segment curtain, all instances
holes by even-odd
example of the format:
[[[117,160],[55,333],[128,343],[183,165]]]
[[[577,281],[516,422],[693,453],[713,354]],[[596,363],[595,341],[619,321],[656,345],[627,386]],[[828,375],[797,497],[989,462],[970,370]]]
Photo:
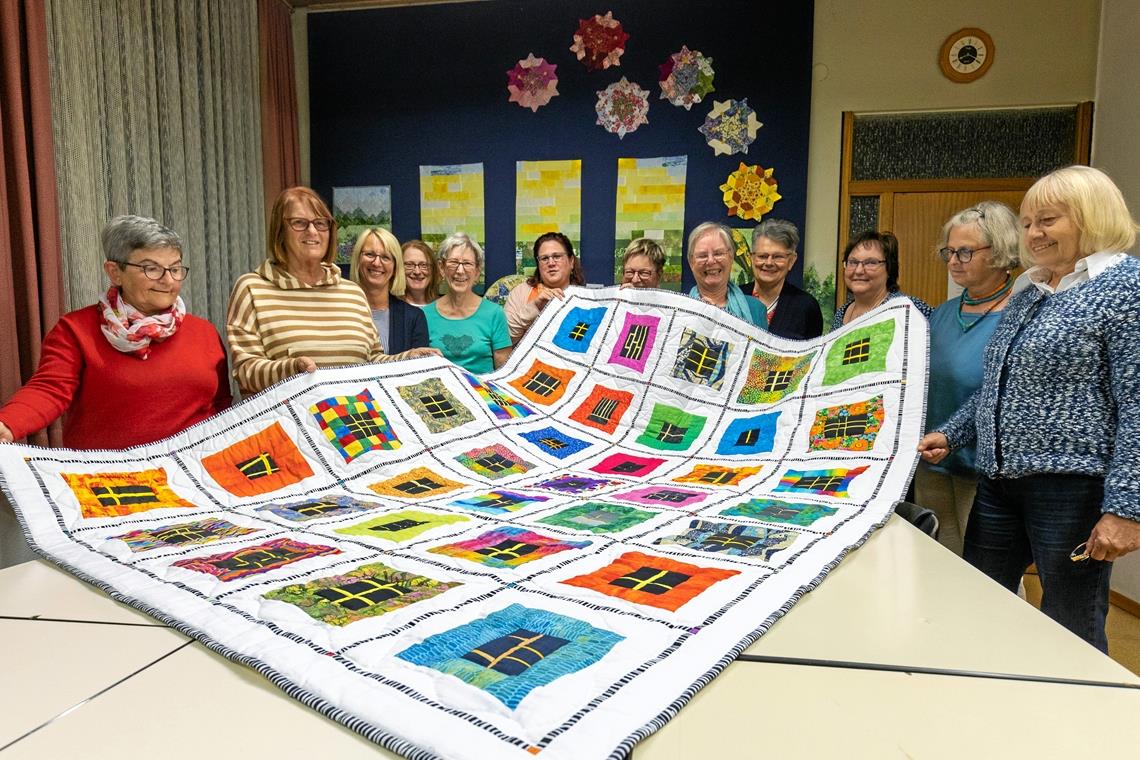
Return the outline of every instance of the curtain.
[[[264,179],[266,217],[280,191],[300,183],[300,158],[292,33],[290,16],[292,11],[282,0],[258,0],[258,12]]]
[[[44,12],[40,0],[0,0],[0,175],[4,179],[0,189],[0,358],[0,403],[13,394],[32,373],[38,364],[42,337],[54,325],[62,312],[63,294],[60,259],[60,239],[54,168],[48,54]],[[40,445],[59,444],[59,428],[56,424],[49,432],[33,435],[28,441]]]
[[[265,257],[256,0],[46,0],[54,119],[57,178],[68,302],[72,309],[93,302],[105,286],[99,238],[101,228],[114,214],[133,213],[154,217],[183,236],[185,262],[192,270],[182,292],[188,311],[211,320],[222,331],[231,284]]]

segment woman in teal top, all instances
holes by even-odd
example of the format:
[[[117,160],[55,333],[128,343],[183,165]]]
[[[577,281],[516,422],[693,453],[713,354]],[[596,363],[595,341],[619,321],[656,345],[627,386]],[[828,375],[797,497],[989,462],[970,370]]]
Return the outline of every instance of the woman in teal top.
[[[1015,214],[1002,203],[986,201],[957,213],[944,226],[938,256],[947,263],[949,275],[964,292],[935,309],[930,318],[930,364],[926,427],[929,431],[944,423],[983,384],[983,352],[998,323],[1012,288],[1011,272],[1018,264],[1018,229]],[[963,549],[963,538],[977,483],[974,447],[961,447],[937,465],[921,462],[915,476],[915,498],[918,503],[937,512],[940,523],[939,542],[961,556]]]
[[[460,231],[447,237],[440,245],[437,256],[439,269],[448,286],[446,294],[424,307],[432,347],[439,349],[447,359],[475,374],[484,374],[500,367],[511,354],[512,344],[504,312],[500,306],[479,296],[471,289],[479,281],[484,262],[484,254],[479,244]]]
[[[688,236],[687,259],[696,283],[688,295],[723,309],[731,314],[760,328],[767,329],[766,309],[758,299],[745,293],[736,285],[730,281],[735,249],[730,228],[717,222],[703,222],[695,227]]]

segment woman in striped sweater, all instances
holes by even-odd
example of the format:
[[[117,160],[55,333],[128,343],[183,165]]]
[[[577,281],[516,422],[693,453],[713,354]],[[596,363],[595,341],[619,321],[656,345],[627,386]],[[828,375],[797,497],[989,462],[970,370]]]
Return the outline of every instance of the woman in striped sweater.
[[[432,348],[417,348],[390,356],[384,355],[365,295],[357,284],[342,278],[334,262],[336,250],[336,226],[327,206],[313,190],[301,186],[284,190],[273,205],[267,238],[268,258],[255,271],[239,277],[231,294],[227,317],[227,340],[231,355],[232,370],[243,395],[250,395],[299,372],[312,372],[319,366],[338,366],[439,354]]]

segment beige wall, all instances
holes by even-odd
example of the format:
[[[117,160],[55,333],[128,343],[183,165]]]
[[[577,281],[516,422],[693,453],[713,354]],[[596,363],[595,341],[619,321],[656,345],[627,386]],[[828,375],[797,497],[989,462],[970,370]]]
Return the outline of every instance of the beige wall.
[[[1140,35],[1140,4],[1133,0],[1104,0],[1096,93],[1092,163],[1110,174],[1121,188],[1134,216],[1140,213],[1140,144],[1135,136],[1140,122],[1140,101],[1137,97],[1137,84],[1140,80],[1140,59],[1136,55],[1135,44]],[[1113,588],[1134,600],[1140,601],[1140,551],[1117,562],[1113,574]]]
[[[1093,100],[1095,93],[1100,0],[852,0],[816,0],[813,80],[806,230],[806,265],[813,265],[822,273],[835,271],[841,146],[841,115],[843,111],[890,111],[1036,105]],[[996,54],[989,73],[972,84],[955,84],[943,76],[937,64],[938,51],[947,36],[962,27],[980,27],[994,38]]]

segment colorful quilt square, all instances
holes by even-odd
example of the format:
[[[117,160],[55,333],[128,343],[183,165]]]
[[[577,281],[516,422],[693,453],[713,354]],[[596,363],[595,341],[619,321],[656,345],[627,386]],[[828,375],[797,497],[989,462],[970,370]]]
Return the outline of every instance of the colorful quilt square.
[[[167,474],[163,468],[142,471],[92,474],[60,473],[77,498],[82,516],[86,518],[116,517],[155,509],[172,508],[195,508],[195,505],[178,497],[168,485]]]
[[[469,386],[487,406],[492,413],[497,419],[504,420],[523,418],[533,415],[535,411],[525,404],[517,400],[499,386],[490,381],[483,381],[472,374],[464,372],[463,375]]]
[[[651,315],[627,313],[616,343],[610,356],[609,363],[624,366],[643,374],[655,342],[659,326],[660,318]]]
[[[739,574],[736,570],[704,567],[638,552],[626,552],[608,565],[594,572],[564,580],[564,584],[588,589],[635,603],[672,611],[676,610],[716,583]]]
[[[329,625],[342,626],[365,619],[385,614],[434,597],[463,584],[456,582],[444,582],[411,573],[399,571],[378,562],[360,566],[344,574],[319,578],[302,584],[293,584],[269,591],[263,595],[265,599],[293,604],[315,619]]]
[[[540,520],[537,522],[578,530],[584,530],[596,534],[618,533],[641,523],[659,513],[637,509],[633,507],[597,502],[587,502],[567,508]]]
[[[796,532],[702,520],[692,520],[686,533],[656,539],[653,543],[657,545],[679,545],[696,551],[748,557],[757,557],[765,561],[770,560],[773,554],[792,545],[798,536]]]
[[[781,477],[780,483],[772,490],[779,492],[810,493],[847,499],[851,481],[868,469],[867,465],[862,467],[812,470],[788,470]]]
[[[660,403],[656,403],[650,416],[649,422],[643,432],[637,437],[636,442],[654,449],[682,451],[691,447],[707,421],[706,417],[689,413],[679,408]]]
[[[381,539],[398,543],[410,540],[426,532],[439,527],[469,521],[469,518],[459,515],[421,511],[408,509],[391,513],[347,526],[336,530],[337,533]]]
[[[747,375],[737,399],[737,403],[753,405],[774,403],[795,392],[811,368],[811,363],[815,356],[814,352],[801,356],[782,356],[755,349],[752,354]]]
[[[768,498],[755,498],[731,507],[720,512],[721,515],[744,517],[765,521],[783,523],[801,526],[809,526],[819,519],[832,516],[837,512],[837,508],[807,503],[794,503]]]
[[[549,405],[555,403],[565,394],[568,384],[575,374],[572,370],[556,367],[535,358],[528,372],[508,383],[527,398],[536,403],[544,405]]]
[[[416,467],[408,472],[398,476],[367,486],[379,495],[406,498],[421,499],[436,496],[465,487],[462,483],[450,480],[425,467]]]
[[[210,519],[198,521],[168,525],[155,528],[135,530],[128,533],[109,537],[124,541],[132,552],[141,552],[163,547],[204,544],[235,536],[257,532],[258,529],[241,527],[222,519]]]
[[[580,494],[598,490],[609,486],[624,485],[621,481],[602,479],[573,475],[564,475],[534,483],[534,487],[542,488],[560,493],[573,494]]]
[[[599,429],[611,434],[615,431],[622,417],[629,407],[633,398],[632,393],[602,386],[597,384],[586,399],[570,415],[571,419],[585,425]]]
[[[521,437],[530,442],[546,453],[561,459],[571,456],[591,446],[590,442],[575,438],[552,426],[548,426],[543,428],[519,434]]]
[[[676,482],[689,482],[717,486],[733,486],[740,485],[745,479],[761,472],[762,467],[730,466],[715,464],[697,464],[686,474],[672,479]]]
[[[895,319],[891,318],[880,322],[851,331],[837,338],[828,350],[825,361],[826,367],[822,381],[822,385],[832,385],[840,383],[862,374],[885,371],[888,354],[892,344],[895,332]]]
[[[614,474],[629,477],[643,477],[648,475],[667,460],[658,458],[645,457],[621,453],[608,456],[588,469],[603,474]]]
[[[552,340],[555,345],[564,350],[577,353],[586,353],[606,313],[606,308],[590,308],[574,307],[563,319]]]
[[[447,388],[439,378],[430,378],[413,385],[399,387],[398,391],[401,398],[420,418],[432,433],[441,433],[474,421],[475,417]]]
[[[728,359],[732,349],[732,344],[726,341],[715,340],[707,336],[701,335],[690,329],[685,329],[682,334],[680,345],[672,373],[674,377],[694,384],[706,386],[718,391],[722,387]]]
[[[679,508],[686,507],[704,500],[709,496],[705,493],[681,488],[674,488],[662,486],[648,486],[626,492],[614,494],[612,497],[649,506]]]
[[[580,620],[548,611],[513,604],[494,613],[433,636],[400,652],[396,656],[407,662],[451,675],[490,694],[511,709],[516,709],[523,699],[535,689],[552,683],[561,677],[587,668],[602,659],[623,637],[607,630],[596,628]]]
[[[291,521],[300,522],[370,510],[383,506],[374,502],[363,501],[346,495],[330,495],[324,497],[279,504],[269,504],[258,508],[257,512],[267,512]]]
[[[430,552],[465,559],[498,569],[510,569],[567,550],[584,548],[590,545],[591,541],[572,541],[544,536],[523,528],[508,526],[501,526],[472,539],[430,548]]]
[[[386,417],[367,388],[354,396],[337,396],[321,400],[309,408],[325,436],[347,463],[371,450],[389,450],[399,448],[401,444],[390,426]]]
[[[313,475],[311,467],[286,433],[279,422],[275,422],[269,427],[218,452],[202,459],[202,466],[223,489],[239,497],[253,496],[271,492],[299,482]]]
[[[809,451],[831,450],[868,451],[873,448],[875,439],[883,424],[885,414],[882,394],[863,401],[821,409],[816,412],[814,422],[809,433]]]
[[[772,412],[751,417],[735,418],[726,428],[717,446],[716,453],[722,455],[750,455],[771,452],[774,445],[778,419],[782,412]]]
[[[257,545],[245,547],[229,552],[202,557],[193,557],[175,561],[173,565],[190,570],[215,576],[221,581],[226,582],[270,571],[298,561],[324,555],[340,554],[341,550],[331,546],[308,544],[288,538],[279,538]]]
[[[456,461],[474,472],[490,479],[496,479],[524,473],[533,468],[534,464],[523,460],[500,443],[474,449],[455,457]]]
[[[499,489],[488,493],[464,498],[450,503],[451,504],[483,512],[494,514],[502,514],[516,511],[527,504],[548,501],[550,497],[520,493]]]

